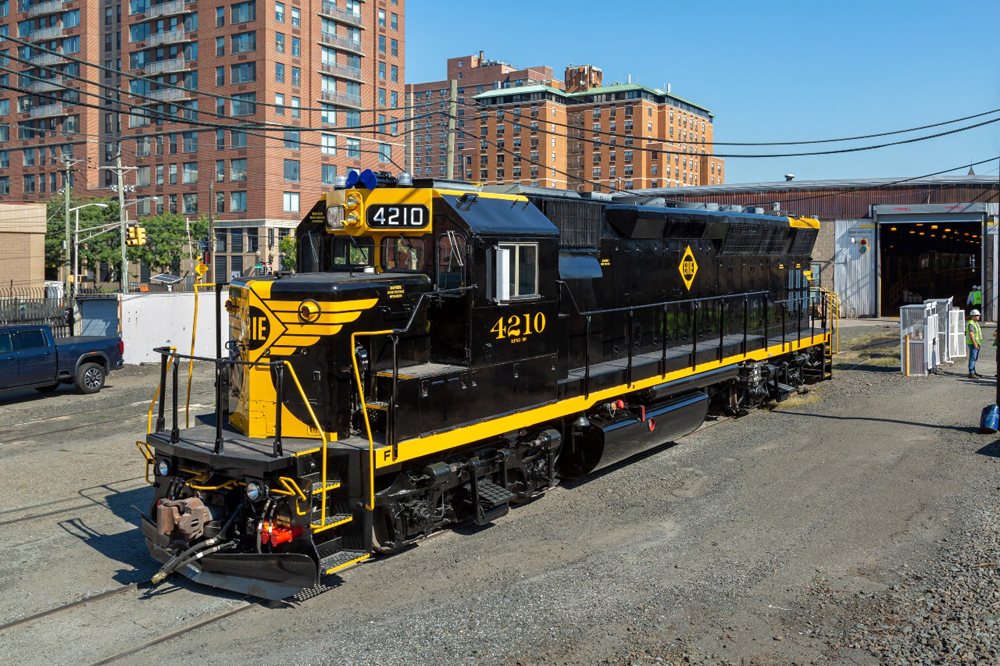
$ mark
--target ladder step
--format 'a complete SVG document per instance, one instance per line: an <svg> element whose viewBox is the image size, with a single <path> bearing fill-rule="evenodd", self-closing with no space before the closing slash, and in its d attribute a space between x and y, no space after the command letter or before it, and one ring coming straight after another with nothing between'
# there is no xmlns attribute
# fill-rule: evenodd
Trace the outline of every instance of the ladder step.
<svg viewBox="0 0 1000 666"><path fill-rule="evenodd" d="M387 410L388 406L388 402L372 401L366 401L365 404L368 409L379 410L383 411Z"/></svg>
<svg viewBox="0 0 1000 666"><path fill-rule="evenodd" d="M338 480L332 480L328 482L326 488L318 487L312 490L312 495L316 495L337 489L341 487L341 482Z"/></svg>
<svg viewBox="0 0 1000 666"><path fill-rule="evenodd" d="M347 550L343 550L324 558L320 562L320 571L327 575L335 573L362 562L370 558L371 554L365 551Z"/></svg>
<svg viewBox="0 0 1000 666"><path fill-rule="evenodd" d="M315 522L311 524L314 531L329 529L352 522L354 517L350 514L335 514L327 516L325 523L321 522Z"/></svg>

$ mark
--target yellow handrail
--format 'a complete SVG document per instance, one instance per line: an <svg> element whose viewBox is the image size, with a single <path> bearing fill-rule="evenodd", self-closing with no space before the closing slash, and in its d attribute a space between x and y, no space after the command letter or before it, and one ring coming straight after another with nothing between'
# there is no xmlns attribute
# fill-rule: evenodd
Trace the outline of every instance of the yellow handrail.
<svg viewBox="0 0 1000 666"><path fill-rule="evenodd" d="M306 396L299 380L290 362L285 359L284 363L289 370L304 404L314 424L322 439L322 485L326 489L327 481L327 473L328 441L326 435L319 422ZM321 496L321 527L314 531L321 531L328 528L325 525L326 514L327 494L325 491ZM277 401L277 408L282 409L281 398L279 395Z"/></svg>
<svg viewBox="0 0 1000 666"><path fill-rule="evenodd" d="M371 512L374 508L374 444L364 396L360 373L357 361L357 354L354 353L356 342L356 336L361 335L379 335L392 334L394 330L380 330L382 331L364 332L356 332L352 333L351 340L352 362L360 399L363 416L366 428L366 432L369 443L369 480L370 500L368 504L365 508ZM324 475L324 486L325 484L325 473Z"/></svg>
<svg viewBox="0 0 1000 666"><path fill-rule="evenodd" d="M148 444L144 442L136 441L136 444L141 454L144 456L146 464L145 471L145 480L148 485L155 485L155 482L150 479L149 472L151 467L155 461L155 457L152 452Z"/></svg>
<svg viewBox="0 0 1000 666"><path fill-rule="evenodd" d="M154 408L162 386L158 383L156 390L153 397L148 411L147 428L147 434L152 434L152 413ZM168 374L174 360L174 356L170 356L167 363L166 371ZM170 347L170 351L172 352L176 351L176 348Z"/></svg>
<svg viewBox="0 0 1000 666"><path fill-rule="evenodd" d="M191 357L195 356L195 346L198 317L198 301L199 289L204 288L214 288L216 283L206 283L204 284L194 284L194 309L191 344ZM189 411L193 372L193 358L189 359L187 391L185 410L185 428L189 427ZM221 331L216 333L221 335Z"/></svg>
<svg viewBox="0 0 1000 666"><path fill-rule="evenodd" d="M818 291L825 295L829 305L831 333L831 344L832 354L839 354L839 332L840 304L839 297L836 292L822 287L817 287Z"/></svg>

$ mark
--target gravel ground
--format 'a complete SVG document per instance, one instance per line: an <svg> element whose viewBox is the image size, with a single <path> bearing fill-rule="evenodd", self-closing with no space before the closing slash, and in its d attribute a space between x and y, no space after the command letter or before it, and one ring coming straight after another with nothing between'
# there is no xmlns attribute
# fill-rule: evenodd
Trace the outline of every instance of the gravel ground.
<svg viewBox="0 0 1000 666"><path fill-rule="evenodd" d="M898 374L897 328L862 326L844 330L834 379L806 395L737 420L721 420L684 439L517 508L491 527L446 531L399 555L354 568L325 593L283 608L260 606L121 659L120 664L208 659L211 663L488 664L673 664L997 663L999 609L996 499L1000 479L998 439L976 433L980 409L994 397L991 383L965 379L962 366L922 379ZM48 435L51 424L29 422L57 405L85 409L60 391L56 401L17 406L18 419L0 412L0 443L0 464L45 464L54 473L48 486L23 481L0 489L0 624L113 586L147 579L156 568L146 555L127 505L146 498L133 442L145 412L121 423L96 422L83 439ZM4 659L21 663L91 663L244 603L240 599L176 579L154 591L138 590L6 632ZM133 395L146 394L155 368L121 377L96 409L103 414L128 414ZM40 517L40 505L83 496L95 501ZM995 350L987 348L979 371L995 375ZM82 524L92 533L87 539L68 533L66 525ZM196 383L196 400L207 400L212 387Z"/></svg>

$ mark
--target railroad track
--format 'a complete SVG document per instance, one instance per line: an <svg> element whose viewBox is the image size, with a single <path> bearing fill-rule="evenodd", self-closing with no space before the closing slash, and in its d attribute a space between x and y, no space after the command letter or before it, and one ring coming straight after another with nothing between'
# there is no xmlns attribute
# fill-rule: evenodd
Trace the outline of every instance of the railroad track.
<svg viewBox="0 0 1000 666"><path fill-rule="evenodd" d="M129 591L138 589L138 584L133 583L122 587L110 590L94 595L89 596L66 604L0 625L0 632L28 624L35 621L48 617L98 601L119 595Z"/></svg>
<svg viewBox="0 0 1000 666"><path fill-rule="evenodd" d="M92 663L91 666L101 666L115 662L188 633L256 607L276 607L282 602L265 602L249 601L244 598L244 604L218 613L214 615L160 636L154 639Z"/></svg>
<svg viewBox="0 0 1000 666"><path fill-rule="evenodd" d="M145 417L149 402L144 400L134 403L113 407L84 410L56 417L61 422L69 421L74 424L64 427L35 432L27 435L17 436L16 429L53 421L55 419L36 419L0 427L0 443L5 445L37 439L59 434L112 423L117 415L124 417L132 416L136 418ZM88 419L83 423L72 417L86 414L95 414L98 418ZM189 407L193 410L204 406L200 404L193 404ZM183 418L182 411L178 417ZM16 435L11 438L8 433ZM144 407L140 412L139 407Z"/></svg>

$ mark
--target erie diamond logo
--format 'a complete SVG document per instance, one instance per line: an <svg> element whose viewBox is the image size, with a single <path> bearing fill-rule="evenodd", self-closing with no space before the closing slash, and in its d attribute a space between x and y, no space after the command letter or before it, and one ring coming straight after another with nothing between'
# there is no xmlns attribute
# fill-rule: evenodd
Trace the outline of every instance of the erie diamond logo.
<svg viewBox="0 0 1000 666"><path fill-rule="evenodd" d="M690 291L695 276L698 268L695 258L690 246L687 246L686 250L681 260L679 270L686 287Z"/></svg>

